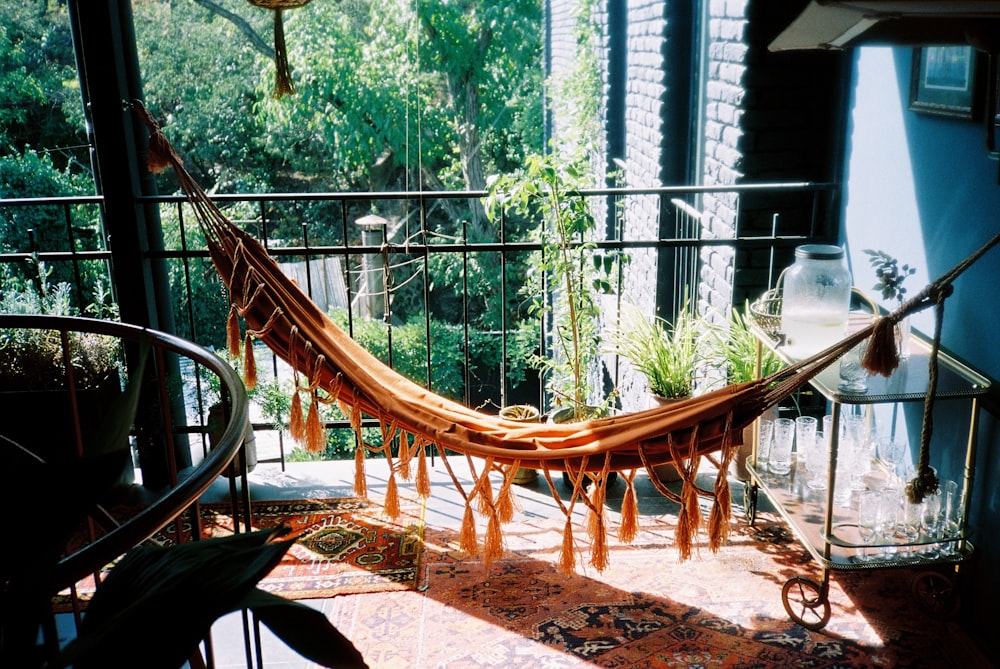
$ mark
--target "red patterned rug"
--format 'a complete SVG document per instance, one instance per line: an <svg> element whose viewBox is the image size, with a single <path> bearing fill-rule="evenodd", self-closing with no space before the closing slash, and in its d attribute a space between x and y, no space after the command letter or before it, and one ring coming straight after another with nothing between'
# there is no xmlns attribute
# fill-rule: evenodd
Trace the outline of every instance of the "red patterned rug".
<svg viewBox="0 0 1000 669"><path fill-rule="evenodd" d="M278 566L258 584L261 589L292 599L328 598L340 595L419 589L423 584L423 554L424 506L418 502L402 500L402 514L395 520L386 519L381 506L363 498L252 501L253 529L261 529L283 525L290 527L297 540ZM208 504L201 507L203 537L232 534L231 507L227 504ZM153 538L170 545L177 531L175 525L170 525ZM77 585L84 602L94 593L93 578ZM192 527L189 516L182 516L182 531L187 537L191 537ZM66 591L56 599L59 609L68 606Z"/></svg>
<svg viewBox="0 0 1000 669"><path fill-rule="evenodd" d="M562 526L559 522L532 517L509 528L507 553L489 568L458 551L455 532L429 527L426 538L428 585L425 591L333 599L328 608L332 622L353 640L372 668L423 667L529 669L693 667L758 669L796 667L822 669L886 667L989 667L955 621L937 619L923 611L910 592L911 569L834 573L831 578L832 619L822 631L810 631L790 621L781 602L782 585L793 575L821 579L820 571L779 518L761 513L754 528L735 520L730 543L715 555L703 547L694 559L681 563L672 544L675 517L645 518L646 529L632 546L612 545L611 567L601 574L582 564L577 575L565 576L556 569ZM578 538L583 562L587 546Z"/></svg>

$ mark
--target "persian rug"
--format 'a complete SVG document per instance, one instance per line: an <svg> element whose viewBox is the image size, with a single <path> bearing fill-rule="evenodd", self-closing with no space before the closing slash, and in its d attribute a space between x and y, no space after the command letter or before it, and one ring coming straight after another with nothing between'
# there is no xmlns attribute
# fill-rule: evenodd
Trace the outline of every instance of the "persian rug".
<svg viewBox="0 0 1000 669"><path fill-rule="evenodd" d="M258 584L259 588L289 599L331 598L339 595L420 589L423 585L423 557L424 505L415 501L401 499L401 516L394 520L387 519L379 503L357 498L251 501L254 530L286 525L297 539L278 566ZM206 504L201 506L203 537L233 534L233 523L230 504ZM174 544L179 527L173 523L153 537L163 545ZM86 602L94 593L94 583L91 577L77 585L81 599ZM194 528L190 516L181 516L180 532L189 539ZM56 598L57 609L64 610L69 606L67 591Z"/></svg>
<svg viewBox="0 0 1000 669"><path fill-rule="evenodd" d="M333 599L327 609L333 624L348 633L370 666L525 669L693 667L731 669L803 667L837 669L888 667L989 667L955 621L936 619L921 609L909 590L914 569L833 572L830 585L831 621L822 631L810 631L790 621L781 601L782 586L792 575L821 579L821 571L779 517L760 513L754 527L736 522L728 545L714 555L704 545L691 561L680 562L672 545L674 516L649 521L634 545L612 544L611 566L601 574L581 562L588 553L585 537L577 537L578 574L565 576L557 568L562 522L532 517L510 529L506 554L489 567L460 552L454 531L430 527L426 533L428 584L424 591Z"/></svg>

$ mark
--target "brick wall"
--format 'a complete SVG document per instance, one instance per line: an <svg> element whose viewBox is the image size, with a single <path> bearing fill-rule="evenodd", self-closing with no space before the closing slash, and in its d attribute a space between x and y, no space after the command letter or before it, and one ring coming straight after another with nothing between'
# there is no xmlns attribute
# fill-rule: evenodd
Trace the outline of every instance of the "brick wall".
<svg viewBox="0 0 1000 669"><path fill-rule="evenodd" d="M626 164L623 185L638 187L689 182L716 185L786 181L833 181L836 177L844 102L841 84L846 56L834 53L769 53L766 45L805 6L805 0L778 3L771 0L704 0L704 5L686 0L601 0L598 16L604 31L601 59L605 98L602 102L604 133L595 163L602 172L618 145ZM770 234L775 223L779 234L806 233L814 203L808 197L798 202L783 198L725 195L706 195L693 202L703 213L703 237L719 239ZM767 288L771 255L765 251L739 251L724 246L703 252L697 299L700 311L724 319L732 306L756 297ZM634 302L646 313L653 313L673 275L669 257L663 254L635 252L628 266L624 302ZM671 210L652 197L634 196L622 202L625 239L668 234ZM555 76L563 70L573 47L573 21L578 0L552 0L550 65ZM704 81L690 83L689 39L702 6L706 9L702 49ZM610 370L625 397L639 382L626 371ZM689 176L689 149L699 154L700 173ZM792 262L790 252L772 259L778 269ZM825 233L834 241L838 236L834 225L827 221ZM700 121L701 136L691 139L687 131ZM624 47L615 48L615 30L623 31ZM616 84L624 103L615 107ZM558 136L559 120L553 117L552 129ZM691 110L692 99L701 99L701 106ZM835 202L822 203L833 212Z"/></svg>

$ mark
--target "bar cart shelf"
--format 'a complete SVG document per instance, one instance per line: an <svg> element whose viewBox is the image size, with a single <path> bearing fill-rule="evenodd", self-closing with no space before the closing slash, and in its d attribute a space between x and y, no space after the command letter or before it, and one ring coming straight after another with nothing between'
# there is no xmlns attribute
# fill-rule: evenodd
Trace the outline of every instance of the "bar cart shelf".
<svg viewBox="0 0 1000 669"><path fill-rule="evenodd" d="M888 541L865 545L858 532L857 492L852 493L849 505L835 499L840 424L844 407L850 410L869 404L923 403L929 384L930 342L914 333L910 355L890 377L870 377L866 393L852 393L841 390L838 364L823 370L810 384L830 403L832 419L826 486L818 490L806 484L808 479L803 463L794 457L790 474L769 473L763 460L758 468L758 447L756 435L753 450L746 463L750 477L744 492L744 507L749 523L754 523L760 493L764 494L822 570L821 582L802 576L792 576L782 588L782 602L790 618L808 629L821 630L830 620L829 581L831 571L894 568L915 569L912 590L916 599L929 613L946 617L956 613L959 605L955 582L961 564L970 558L974 550L968 527L968 502L973 481L980 402L991 384L988 379L945 351L939 351L939 376L935 399L966 403L970 407L963 480L958 483L962 532L944 537L921 536L908 542ZM878 460L872 458L871 469L864 484L877 487L888 473ZM759 354L765 345L787 360L776 340L757 326L753 327L760 343ZM878 554L864 558L859 557L866 551ZM935 435L935 442L946 437Z"/></svg>

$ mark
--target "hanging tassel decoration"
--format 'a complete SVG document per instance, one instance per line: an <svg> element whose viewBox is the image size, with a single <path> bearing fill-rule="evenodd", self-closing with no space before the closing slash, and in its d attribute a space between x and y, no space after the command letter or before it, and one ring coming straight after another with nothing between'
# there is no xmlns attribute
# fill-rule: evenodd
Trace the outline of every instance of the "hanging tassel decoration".
<svg viewBox="0 0 1000 669"><path fill-rule="evenodd" d="M289 434L294 441L300 444L306 443L306 432L303 415L300 393L297 388L293 391L290 405L289 426Z"/></svg>
<svg viewBox="0 0 1000 669"><path fill-rule="evenodd" d="M234 359L238 359L240 354L240 342L241 340L237 306L232 303L227 320L227 347L230 357Z"/></svg>
<svg viewBox="0 0 1000 669"><path fill-rule="evenodd" d="M318 405L318 401L314 395L311 395L309 407L306 420L306 448L309 452L316 453L320 453L324 450L325 444L325 437L324 430L319 418Z"/></svg>
<svg viewBox="0 0 1000 669"><path fill-rule="evenodd" d="M460 548L467 553L471 555L476 555L478 551L478 540L476 534L475 520L470 500L466 500L465 508L459 538Z"/></svg>
<svg viewBox="0 0 1000 669"><path fill-rule="evenodd" d="M621 518L618 531L618 538L622 543L629 544L633 542L637 535L638 529L638 512L637 497L634 485L635 470L632 470L626 480L626 490L622 501Z"/></svg>
<svg viewBox="0 0 1000 669"><path fill-rule="evenodd" d="M423 444L419 444L417 474L415 483L417 494L422 498L426 498L430 496L431 492L431 487L426 454L426 446Z"/></svg>
<svg viewBox="0 0 1000 669"><path fill-rule="evenodd" d="M566 575L572 575L575 571L575 558L573 540L572 520L567 517L563 533L563 537L560 556L559 567L560 572Z"/></svg>
<svg viewBox="0 0 1000 669"><path fill-rule="evenodd" d="M869 339L868 345L861 365L871 373L889 377L899 364L899 355L896 342L896 321L890 317L882 317L877 320L873 331Z"/></svg>
<svg viewBox="0 0 1000 669"><path fill-rule="evenodd" d="M355 450L355 459L354 492L358 497L367 498L367 481L365 471L366 450L363 443L358 441Z"/></svg>
<svg viewBox="0 0 1000 669"><path fill-rule="evenodd" d="M488 570L493 560L501 558L503 554L503 536L500 521L496 513L490 513L484 544L484 551L483 555L484 563L484 568Z"/></svg>
<svg viewBox="0 0 1000 669"><path fill-rule="evenodd" d="M518 468L512 466L508 471L498 497L497 504L497 512L502 523L508 523L512 521L515 514L516 506L513 492L511 489L511 481Z"/></svg>
<svg viewBox="0 0 1000 669"><path fill-rule="evenodd" d="M384 509L387 516L392 519L399 518L401 511L398 490L396 479L395 472L391 472L388 480L384 505Z"/></svg>
<svg viewBox="0 0 1000 669"><path fill-rule="evenodd" d="M257 384L257 371L252 338L248 329L245 336L244 347L244 382L247 391L253 390Z"/></svg>

